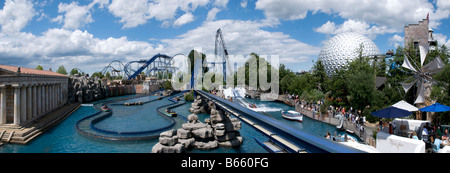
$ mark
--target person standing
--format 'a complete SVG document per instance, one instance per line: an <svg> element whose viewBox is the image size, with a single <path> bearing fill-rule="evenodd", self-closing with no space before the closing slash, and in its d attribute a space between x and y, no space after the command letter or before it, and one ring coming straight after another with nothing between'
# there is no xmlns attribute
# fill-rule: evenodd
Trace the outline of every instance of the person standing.
<svg viewBox="0 0 450 173"><path fill-rule="evenodd" d="M382 129L383 123L381 117L379 120L379 131L383 130Z"/></svg>

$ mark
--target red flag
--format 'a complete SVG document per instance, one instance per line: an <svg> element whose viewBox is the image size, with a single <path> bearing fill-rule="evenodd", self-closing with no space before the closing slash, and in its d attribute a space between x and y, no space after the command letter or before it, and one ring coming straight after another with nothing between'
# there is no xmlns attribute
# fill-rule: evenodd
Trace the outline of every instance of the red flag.
<svg viewBox="0 0 450 173"><path fill-rule="evenodd" d="M427 15L427 19L429 22L429 12Z"/></svg>

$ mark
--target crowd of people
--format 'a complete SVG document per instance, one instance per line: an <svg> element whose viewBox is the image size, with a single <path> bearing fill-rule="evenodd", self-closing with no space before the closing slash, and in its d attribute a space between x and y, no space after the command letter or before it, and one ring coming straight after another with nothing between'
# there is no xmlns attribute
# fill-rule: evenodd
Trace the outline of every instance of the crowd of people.
<svg viewBox="0 0 450 173"><path fill-rule="evenodd" d="M442 148L444 142L447 143L450 137L450 136L448 132L448 128L443 131L441 130L441 126L437 125L429 126L431 125L427 122L422 131L421 136L422 134L422 139L425 143L427 152L436 152L441 148ZM418 139L417 134L416 135L414 131L411 138L416 139Z"/></svg>
<svg viewBox="0 0 450 173"><path fill-rule="evenodd" d="M349 110L346 110L345 107L339 106L341 107L336 107L332 105L330 105L327 109L328 113L334 117L338 117L336 116L340 115L346 118L346 120L351 122L359 126L359 125L363 125L367 121L366 120L365 116L362 116L360 110L355 110L351 106ZM303 99L301 101L298 95L291 94L287 94L288 98L289 99L294 101L295 105L296 106L300 106L301 109L305 109L313 112L313 117L314 119L316 115L320 116L321 115L319 109L322 104L323 104L323 100L308 102Z"/></svg>
<svg viewBox="0 0 450 173"><path fill-rule="evenodd" d="M365 116L362 116L360 110L355 110L351 106L349 110L342 106L336 107L332 105L329 105L326 110L329 116L335 118L339 117L340 116L344 118L347 122L351 122L354 127L355 125L355 129L359 131L360 137L362 137L365 133L365 126L366 120ZM323 103L323 98L322 100L312 101L309 102L303 99L302 99L297 95L292 94L287 94L287 99L294 102L296 107L300 107L301 110L311 111L312 113L312 118L315 119L321 119L325 113L319 111L320 108Z"/></svg>

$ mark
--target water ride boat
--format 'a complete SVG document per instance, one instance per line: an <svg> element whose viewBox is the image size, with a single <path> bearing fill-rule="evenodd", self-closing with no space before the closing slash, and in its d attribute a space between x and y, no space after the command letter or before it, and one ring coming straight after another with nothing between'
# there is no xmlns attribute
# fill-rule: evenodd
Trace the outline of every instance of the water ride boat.
<svg viewBox="0 0 450 173"><path fill-rule="evenodd" d="M249 107L254 109L258 107L254 104L249 104Z"/></svg>
<svg viewBox="0 0 450 173"><path fill-rule="evenodd" d="M104 105L100 107L102 111L107 112L111 111L111 109L106 105Z"/></svg>
<svg viewBox="0 0 450 173"><path fill-rule="evenodd" d="M281 111L282 115L282 117L286 119L291 120L302 122L303 118L303 115L298 112L293 111L289 110L291 111Z"/></svg>
<svg viewBox="0 0 450 173"><path fill-rule="evenodd" d="M166 112L168 114L172 117L178 116L177 115L177 113L176 112L172 110L166 109L165 113Z"/></svg>

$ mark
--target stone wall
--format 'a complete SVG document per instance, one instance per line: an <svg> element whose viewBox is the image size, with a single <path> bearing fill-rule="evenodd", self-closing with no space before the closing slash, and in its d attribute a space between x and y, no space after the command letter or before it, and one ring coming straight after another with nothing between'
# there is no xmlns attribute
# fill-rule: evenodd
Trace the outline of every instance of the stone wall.
<svg viewBox="0 0 450 173"><path fill-rule="evenodd" d="M419 42L420 45L427 45L429 40L428 39L429 34L428 31L429 31L428 20L424 19L425 20L419 21L419 24L412 24L405 26L404 30L405 34L405 44L407 48L411 42L411 41L415 42Z"/></svg>
<svg viewBox="0 0 450 173"><path fill-rule="evenodd" d="M100 80L97 78L92 78L87 75L85 76L75 75L77 76L70 77L69 82L69 102L72 103L79 102L83 103L90 102L101 99L109 97L113 97L134 94L147 94L152 93L159 90L160 88L159 84L155 83L154 84L146 83L142 85L117 85L105 86L107 80Z"/></svg>
<svg viewBox="0 0 450 173"><path fill-rule="evenodd" d="M83 103L105 98L106 96L106 89L97 77L93 78L92 78L87 75L85 76L76 75L74 76L69 78L69 85L68 89L69 94L68 101L71 103L79 102Z"/></svg>

